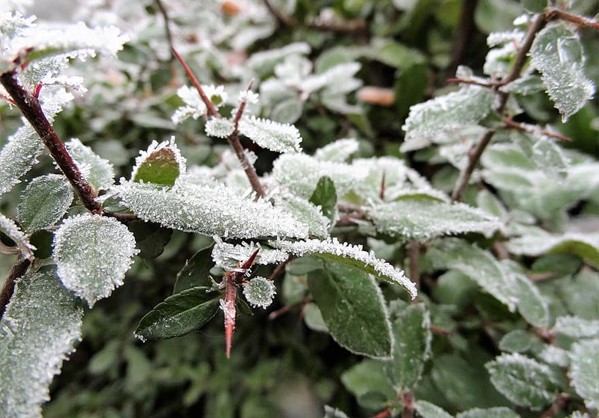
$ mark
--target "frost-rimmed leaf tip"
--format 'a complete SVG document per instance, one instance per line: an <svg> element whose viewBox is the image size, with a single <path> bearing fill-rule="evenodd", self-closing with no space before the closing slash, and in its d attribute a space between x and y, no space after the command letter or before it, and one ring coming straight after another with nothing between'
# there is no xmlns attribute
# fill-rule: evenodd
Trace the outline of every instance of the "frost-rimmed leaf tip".
<svg viewBox="0 0 599 418"><path fill-rule="evenodd" d="M141 151L140 154L136 159L136 163L133 169L131 177L132 181L139 182L154 183L172 187L177 178L186 172L186 159L182 156L180 151L175 142L175 138L171 136L170 140L161 142L153 141L150 145L147 151Z"/></svg>
<svg viewBox="0 0 599 418"><path fill-rule="evenodd" d="M373 251L368 252L364 251L361 245L354 245L340 242L335 238L324 240L311 239L296 242L277 240L268 243L274 247L286 251L296 256L310 255L311 254L325 258L331 258L343 262L341 259L347 259L351 264L392 283L401 285L409 294L413 300L417 295L417 290L415 284L406 277L403 271L376 257Z"/></svg>

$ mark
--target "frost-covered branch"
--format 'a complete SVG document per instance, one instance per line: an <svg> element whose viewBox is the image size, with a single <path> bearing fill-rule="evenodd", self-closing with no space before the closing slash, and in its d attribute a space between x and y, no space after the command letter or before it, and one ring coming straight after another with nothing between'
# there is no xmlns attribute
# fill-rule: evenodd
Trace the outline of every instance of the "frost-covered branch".
<svg viewBox="0 0 599 418"><path fill-rule="evenodd" d="M25 258L15 264L11 269L3 285L2 289L0 293L0 317L2 317L7 306L14 292L15 284L15 280L24 275L28 268L31 262Z"/></svg>
<svg viewBox="0 0 599 418"><path fill-rule="evenodd" d="M0 75L0 82L14 101L16 105L38 134L54 160L72 185L76 191L85 207L93 213L102 213L102 206L96 201L97 193L84 177L61 140L46 117L37 98L28 92L20 85L15 71L9 71Z"/></svg>
<svg viewBox="0 0 599 418"><path fill-rule="evenodd" d="M564 20L575 24L579 26L584 27L590 28L595 30L599 30L599 22L595 19L585 17L571 13L561 9L555 8L549 8L545 13L547 20L558 19Z"/></svg>
<svg viewBox="0 0 599 418"><path fill-rule="evenodd" d="M560 134L556 132L541 128L537 126L523 123L519 123L505 117L503 121L506 128L513 129L525 132L532 133L539 133L545 136L549 137L565 142L572 142L572 139L566 136Z"/></svg>

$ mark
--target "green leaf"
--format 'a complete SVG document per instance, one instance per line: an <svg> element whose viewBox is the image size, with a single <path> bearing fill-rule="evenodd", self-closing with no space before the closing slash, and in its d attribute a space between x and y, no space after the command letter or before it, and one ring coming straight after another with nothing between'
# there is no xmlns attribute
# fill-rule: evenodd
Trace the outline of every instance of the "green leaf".
<svg viewBox="0 0 599 418"><path fill-rule="evenodd" d="M315 303L308 303L304 305L302 312L304 321L307 327L315 331L330 334L329 330L326 324L323 319L321 311Z"/></svg>
<svg viewBox="0 0 599 418"><path fill-rule="evenodd" d="M60 284L53 270L45 269L36 273L24 276L17 284L13 295L0 323L0 400L0 416L6 418L41 417L41 404L49 399L49 386L54 376L59 373L63 361L74 349L74 345L81 337L81 331L83 311L76 298Z"/></svg>
<svg viewBox="0 0 599 418"><path fill-rule="evenodd" d="M72 139L65 144L67 148L80 170L86 179L96 190L108 189L114 184L114 170L112 164L107 160L100 157L90 148L82 144L80 140L76 139Z"/></svg>
<svg viewBox="0 0 599 418"><path fill-rule="evenodd" d="M416 49L410 48L398 42L382 38L380 39L375 39L370 47L365 50L366 54L366 57L383 63L391 67L403 70L407 69L415 65L425 63L426 59L422 53Z"/></svg>
<svg viewBox="0 0 599 418"><path fill-rule="evenodd" d="M212 256L212 251L213 243L199 250L188 260L186 262L184 266L178 273L174 288L173 293L177 293L195 287L212 287L212 281L209 272L213 265Z"/></svg>
<svg viewBox="0 0 599 418"><path fill-rule="evenodd" d="M592 81L587 78L584 72L584 65L585 55L577 33L570 28L566 23L560 22L549 24L541 31L536 36L530 51L532 65L540 71L548 94L561 114L564 121L583 107L587 101L591 99L595 91L595 87Z"/></svg>
<svg viewBox="0 0 599 418"><path fill-rule="evenodd" d="M333 221L336 212L335 210L337 202L337 194L334 183L328 176L322 176L319 180L309 200L312 203L320 207L324 216Z"/></svg>
<svg viewBox="0 0 599 418"><path fill-rule="evenodd" d="M498 407L494 408L490 408L486 409L476 408L457 414L455 418L520 418L520 416L515 412L505 407Z"/></svg>
<svg viewBox="0 0 599 418"><path fill-rule="evenodd" d="M50 228L59 220L60 220L70 206L74 197L72 189L64 177L59 175L51 174L35 178L27 187L21 196L21 199L17 208L17 218L20 224L27 232L32 233L38 230Z"/></svg>
<svg viewBox="0 0 599 418"><path fill-rule="evenodd" d="M85 214L66 219L55 233L53 257L57 265L58 275L64 285L78 296L86 300L90 308L99 299L109 296L115 288L122 284L124 277L132 262L132 258L137 252L133 235L126 227L115 219L96 215Z"/></svg>
<svg viewBox="0 0 599 418"><path fill-rule="evenodd" d="M314 237L325 238L329 236L329 229L330 221L323 213L321 208L307 200L289 193L283 193L275 198L275 206L292 215L295 219L308 228L309 235Z"/></svg>
<svg viewBox="0 0 599 418"><path fill-rule="evenodd" d="M490 374L493 385L505 396L510 400L517 405L531 408L535 410L540 409L553 402L560 388L558 378L549 367L534 360L517 353L512 354L504 354L496 358L494 361L487 363L487 368Z"/></svg>
<svg viewBox="0 0 599 418"><path fill-rule="evenodd" d="M534 135L523 132L512 132L512 140L520 145L525 154L530 158L537 168L544 172L547 176L557 181L563 181L568 174L569 168L569 162L562 150L554 141L547 137L539 134Z"/></svg>
<svg viewBox="0 0 599 418"><path fill-rule="evenodd" d="M144 341L148 339L157 339L177 337L199 329L214 317L219 308L220 294L202 286L184 290L167 298L142 318L135 332L136 337Z"/></svg>
<svg viewBox="0 0 599 418"><path fill-rule="evenodd" d="M155 259L163 253L165 246L169 243L173 231L169 229L164 228L157 224L139 221L128 222L128 228L133 234L139 250L139 257L146 259Z"/></svg>
<svg viewBox="0 0 599 418"><path fill-rule="evenodd" d="M507 267L511 273L516 282L518 297L517 307L519 312L528 323L536 327L545 328L549 326L550 315L547 301L544 298L535 284L525 276ZM505 262L502 267L506 268Z"/></svg>
<svg viewBox="0 0 599 418"><path fill-rule="evenodd" d="M423 418L452 418L452 416L444 410L436 405L422 400L420 400L415 403L415 409L419 414Z"/></svg>
<svg viewBox="0 0 599 418"><path fill-rule="evenodd" d="M528 332L523 330L514 330L503 336L499 343L499 347L501 351L516 352L525 352L529 350L537 340L535 336Z"/></svg>
<svg viewBox="0 0 599 418"><path fill-rule="evenodd" d="M582 338L599 337L599 320L588 320L572 316L562 316L557 318L553 331L565 335L575 338Z"/></svg>
<svg viewBox="0 0 599 418"><path fill-rule="evenodd" d="M374 206L368 213L379 232L394 236L400 236L406 239L412 239L424 241L443 235L471 232L478 232L489 235L497 229L501 229L502 225L498 219L480 210L461 203L447 203L431 199L406 197L393 202Z"/></svg>
<svg viewBox="0 0 599 418"><path fill-rule="evenodd" d="M449 94L412 106L408 117L405 121L403 128L406 132L406 142L419 138L432 139L441 132L454 130L464 127L474 125L486 116L492 109L495 95L492 90L476 86L469 85Z"/></svg>
<svg viewBox="0 0 599 418"><path fill-rule="evenodd" d="M396 314L392 309L391 324L395 342L391 359L385 363L385 372L399 393L404 391L413 389L419 380L423 372L425 362L430 354L430 347L432 336L430 329L430 318L429 313L424 304L410 305Z"/></svg>
<svg viewBox="0 0 599 418"><path fill-rule="evenodd" d="M586 319L594 319L599 318L599 273L588 269L583 269L580 273L576 275L571 279L565 278L559 281L559 293L563 302L571 313L579 317Z"/></svg>
<svg viewBox="0 0 599 418"><path fill-rule="evenodd" d="M143 151L136 160L136 165L133 170L132 177L132 181L139 183L149 183L167 186L173 186L178 177L185 171L185 162L173 140L169 142L163 142L159 144L155 141L150 145L147 151Z"/></svg>
<svg viewBox="0 0 599 418"><path fill-rule="evenodd" d="M288 99L282 101L275 105L272 109L270 116L271 119L277 122L285 124L292 124L296 122L301 116L303 111L303 103L299 96L295 96Z"/></svg>
<svg viewBox="0 0 599 418"><path fill-rule="evenodd" d="M344 372L341 376L341 380L346 389L358 399L365 399L365 395L372 394L380 394L385 399L390 400L395 398L396 394L395 390L385 375L383 363L377 361L368 359L356 364Z"/></svg>
<svg viewBox="0 0 599 418"><path fill-rule="evenodd" d="M316 303L320 309L324 320L334 340L353 353L360 354L375 358L386 358L391 355L392 345L392 337L388 315L380 289L372 277L356 268L333 262L325 262L323 270L309 274L308 279L309 288Z"/></svg>
<svg viewBox="0 0 599 418"><path fill-rule="evenodd" d="M576 342L572 347L570 355L571 364L570 373L571 380L575 390L584 400L588 408L599 408L599 387L597 383L599 380L599 339Z"/></svg>

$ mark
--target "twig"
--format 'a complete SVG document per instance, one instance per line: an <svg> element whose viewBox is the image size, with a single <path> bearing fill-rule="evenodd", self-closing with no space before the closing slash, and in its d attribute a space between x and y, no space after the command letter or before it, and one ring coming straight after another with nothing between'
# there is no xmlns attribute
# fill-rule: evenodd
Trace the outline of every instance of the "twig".
<svg viewBox="0 0 599 418"><path fill-rule="evenodd" d="M97 214L102 214L102 206L95 200L98 194L82 175L65 146L54 130L51 124L45 116L42 108L37 98L29 93L19 84L15 71L10 71L0 75L0 82L13 99L16 105L38 134L48 150L50 154L76 191L85 207L91 212Z"/></svg>
<svg viewBox="0 0 599 418"><path fill-rule="evenodd" d="M568 137L555 132L550 131L546 129L543 129L537 126L523 123L519 123L512 120L513 119L505 118L503 120L505 127L531 133L539 133L545 136L549 137L565 142L572 142L572 139Z"/></svg>
<svg viewBox="0 0 599 418"><path fill-rule="evenodd" d="M287 27L291 28L297 26L297 22L291 17L285 14L276 8L271 4L269 0L262 0L265 6L269 12L275 19L280 26Z"/></svg>
<svg viewBox="0 0 599 418"><path fill-rule="evenodd" d="M449 67L449 74L455 73L455 69L463 62L464 56L468 45L472 38L472 34L476 29L475 19L474 18L478 0L464 0L460 18L460 22L457 27L458 32L454 39L452 50L451 59Z"/></svg>
<svg viewBox="0 0 599 418"><path fill-rule="evenodd" d="M2 317L9 302L14 292L15 284L15 280L25 274L28 268L31 263L28 259L20 259L11 269L8 276L5 281L2 289L0 295L0 317Z"/></svg>
<svg viewBox="0 0 599 418"><path fill-rule="evenodd" d="M493 138L496 132L494 129L489 129L483 136L478 144L469 154L469 158L468 165L461 174L451 194L452 201L459 201L477 165L482 155ZM544 14L538 14L529 28L523 44L518 52L514 65L510 74L500 83L503 85L510 83L518 78L526 62L528 53L536 35L546 24L546 20ZM509 97L509 93L499 91L500 97L500 102L496 109L497 113L502 114L505 109Z"/></svg>
<svg viewBox="0 0 599 418"><path fill-rule="evenodd" d="M389 407L379 412L375 415L370 418L389 418L393 416L393 409Z"/></svg>
<svg viewBox="0 0 599 418"><path fill-rule="evenodd" d="M212 102L207 96L201 85L199 81L195 76L186 62L182 57L176 50L175 48L171 48L173 53L177 59L181 64L188 78L192 83L198 92L202 101L206 107L206 114L211 117L220 117L215 105Z"/></svg>
<svg viewBox="0 0 599 418"><path fill-rule="evenodd" d="M170 51L170 58L169 63L173 64L176 58L174 51L172 31L170 25L170 19L168 13L161 0L154 0L155 3L161 14L162 15L165 27L165 33L169 47Z"/></svg>
<svg viewBox="0 0 599 418"><path fill-rule="evenodd" d="M569 395L565 393L559 393L556 398L552 405L539 417L542 418L551 418L557 415L564 407L569 399Z"/></svg>
<svg viewBox="0 0 599 418"><path fill-rule="evenodd" d="M484 87L494 87L500 84L496 83L486 80L466 79L457 77L453 77L446 80L448 81L446 82L451 83L468 84L481 86Z"/></svg>
<svg viewBox="0 0 599 418"><path fill-rule="evenodd" d="M400 395L403 406L403 410L401 416L403 418L414 418L414 395L412 391L406 391Z"/></svg>
<svg viewBox="0 0 599 418"><path fill-rule="evenodd" d="M575 24L579 26L590 28L595 30L599 30L599 23L597 20L570 13L561 9L552 7L545 12L546 19L548 20L559 19L567 21Z"/></svg>
<svg viewBox="0 0 599 418"><path fill-rule="evenodd" d="M273 281L284 271L287 265L292 259L293 257L290 255L286 260L278 265L277 266L273 271L269 277L268 280Z"/></svg>
<svg viewBox="0 0 599 418"><path fill-rule="evenodd" d="M417 241L413 241L408 244L407 248L409 260L409 272L410 278L415 284L417 289L420 289L420 271L419 267L420 253L420 243Z"/></svg>

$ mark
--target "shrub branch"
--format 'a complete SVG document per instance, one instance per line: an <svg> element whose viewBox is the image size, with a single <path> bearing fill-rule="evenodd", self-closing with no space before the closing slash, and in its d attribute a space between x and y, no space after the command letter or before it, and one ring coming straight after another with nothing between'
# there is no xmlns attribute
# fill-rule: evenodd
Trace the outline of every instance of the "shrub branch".
<svg viewBox="0 0 599 418"><path fill-rule="evenodd" d="M17 279L25 274L28 268L31 263L29 259L23 258L14 265L11 269L3 285L2 289L0 293L0 317L2 317L9 302L14 292L15 284L16 279Z"/></svg>

